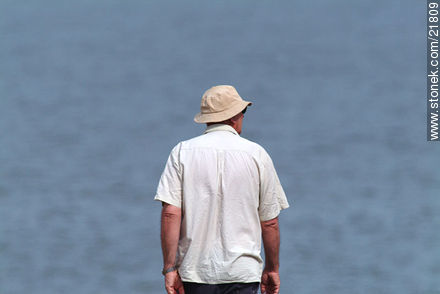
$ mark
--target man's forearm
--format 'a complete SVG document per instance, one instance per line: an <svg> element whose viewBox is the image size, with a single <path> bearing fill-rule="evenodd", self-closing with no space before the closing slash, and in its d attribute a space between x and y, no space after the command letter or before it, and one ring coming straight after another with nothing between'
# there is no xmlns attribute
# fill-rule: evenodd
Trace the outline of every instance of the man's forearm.
<svg viewBox="0 0 440 294"><path fill-rule="evenodd" d="M180 232L181 218L181 209L177 207L168 204L164 204L162 209L161 220L161 242L163 255L164 267L165 269L171 267L175 265L175 261L177 250Z"/></svg>
<svg viewBox="0 0 440 294"><path fill-rule="evenodd" d="M261 223L263 244L264 244L265 258L265 270L279 272L279 258L280 236L278 218L276 218L271 220L267 221Z"/></svg>

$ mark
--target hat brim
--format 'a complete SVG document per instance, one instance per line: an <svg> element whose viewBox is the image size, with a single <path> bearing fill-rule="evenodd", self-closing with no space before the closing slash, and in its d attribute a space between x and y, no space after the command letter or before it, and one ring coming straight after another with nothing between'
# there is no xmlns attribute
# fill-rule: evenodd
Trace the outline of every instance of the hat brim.
<svg viewBox="0 0 440 294"><path fill-rule="evenodd" d="M224 121L233 117L242 111L247 107L252 105L252 102L241 100L243 101L238 101L231 107L229 109L214 113L202 113L200 112L195 115L194 120L197 123L207 123L220 122Z"/></svg>

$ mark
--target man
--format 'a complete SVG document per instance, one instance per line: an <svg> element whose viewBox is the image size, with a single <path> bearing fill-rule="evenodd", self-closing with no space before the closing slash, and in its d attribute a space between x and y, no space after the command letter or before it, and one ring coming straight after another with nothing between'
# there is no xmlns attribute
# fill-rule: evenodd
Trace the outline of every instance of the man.
<svg viewBox="0 0 440 294"><path fill-rule="evenodd" d="M194 117L195 123L207 123L207 128L203 135L179 143L172 150L159 183L155 200L162 201L161 230L161 240L164 263L165 287L168 294L257 293L261 281L261 292L270 294L279 292L280 285L279 270L279 246L280 240L278 218L279 212L289 206L271 159L265 150L257 144L240 137L244 112L252 103L243 100L232 86L220 85L211 88L204 93L201 103L201 111ZM263 271L263 261L260 254L262 236L265 253L265 265Z"/></svg>

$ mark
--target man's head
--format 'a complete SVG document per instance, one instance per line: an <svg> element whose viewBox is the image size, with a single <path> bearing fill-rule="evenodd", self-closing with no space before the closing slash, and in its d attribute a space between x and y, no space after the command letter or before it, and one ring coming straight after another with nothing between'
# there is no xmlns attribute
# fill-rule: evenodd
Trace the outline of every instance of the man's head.
<svg viewBox="0 0 440 294"><path fill-rule="evenodd" d="M246 113L247 106L244 110L231 118L220 122L208 122L207 125L218 124L218 123L225 124L232 126L237 132L239 134L241 134L242 128L242 123L244 116L245 111Z"/></svg>
<svg viewBox="0 0 440 294"><path fill-rule="evenodd" d="M243 116L245 109L253 103L245 101L241 98L236 90L233 86L225 85L218 85L220 86L215 86L207 90L202 97L201 104L201 111L194 117L194 121L198 123L207 123L208 125L216 123L222 123L230 125L240 133L241 132Z"/></svg>

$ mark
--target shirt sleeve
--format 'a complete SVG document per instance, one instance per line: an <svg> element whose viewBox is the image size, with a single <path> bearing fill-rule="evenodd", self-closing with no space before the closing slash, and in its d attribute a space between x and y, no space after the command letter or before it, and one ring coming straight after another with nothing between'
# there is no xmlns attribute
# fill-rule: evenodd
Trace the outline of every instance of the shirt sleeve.
<svg viewBox="0 0 440 294"><path fill-rule="evenodd" d="M162 174L158 185L156 194L154 200L165 202L180 208L182 203L182 174L179 159L180 143L174 147L169 156L164 170Z"/></svg>
<svg viewBox="0 0 440 294"><path fill-rule="evenodd" d="M260 167L260 180L259 211L260 221L266 221L274 218L278 216L281 210L285 209L289 207L288 201L277 174L273 164L272 160L265 150L263 150L262 155Z"/></svg>

